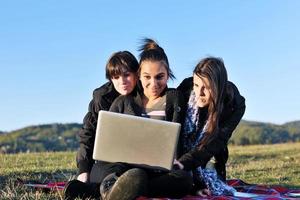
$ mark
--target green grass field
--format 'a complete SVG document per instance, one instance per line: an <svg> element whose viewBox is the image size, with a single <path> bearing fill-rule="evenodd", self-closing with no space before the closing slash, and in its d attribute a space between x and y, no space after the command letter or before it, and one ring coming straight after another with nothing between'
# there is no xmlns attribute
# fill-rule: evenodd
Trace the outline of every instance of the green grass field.
<svg viewBox="0 0 300 200"><path fill-rule="evenodd" d="M230 156L227 168L227 177L241 179L249 183L253 183L273 185L280 185L292 188L300 188L300 143L290 143L288 144L265 145L251 146L229 146ZM48 199L62 199L62 193L49 193L37 192L23 187L16 184L16 179L20 178L24 180L36 180L41 182L56 181L64 181L72 179L76 173L75 152L58 152L54 153L28 153L4 155L0 155L0 199Z"/></svg>

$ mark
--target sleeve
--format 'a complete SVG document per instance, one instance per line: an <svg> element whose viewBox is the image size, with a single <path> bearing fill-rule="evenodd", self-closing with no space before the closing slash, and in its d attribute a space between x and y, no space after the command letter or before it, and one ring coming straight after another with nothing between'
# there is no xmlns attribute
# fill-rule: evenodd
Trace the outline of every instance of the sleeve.
<svg viewBox="0 0 300 200"><path fill-rule="evenodd" d="M92 158L93 148L94 145L96 128L97 124L98 114L97 110L102 110L99 108L95 108L97 107L95 101L95 94L94 92L93 99L90 101L88 111L83 120L83 126L79 133L79 150L78 150L76 159L77 161L77 166L79 170L79 174L85 172L90 172L93 164L94 162Z"/></svg>
<svg viewBox="0 0 300 200"><path fill-rule="evenodd" d="M188 99L192 89L193 89L193 77L188 77L190 78L185 78L180 84L177 88L177 90L181 92L183 96L183 99L187 104L188 100Z"/></svg>
<svg viewBox="0 0 300 200"><path fill-rule="evenodd" d="M170 104L172 104L172 119L170 121L179 123L183 124L185 108L185 102L183 96L183 94L179 91L177 90L173 90L171 91L172 95L167 99L170 99ZM166 103L169 104L169 102Z"/></svg>
<svg viewBox="0 0 300 200"><path fill-rule="evenodd" d="M240 94L237 88L232 83L233 87L234 95L232 112L228 118L224 122L220 124L220 129L216 137L211 139L207 144L200 146L200 148L195 149L185 154L178 159L184 166L186 170L194 169L200 166L204 167L210 159L224 149L227 145L227 143L230 138L232 133L239 123L245 111L246 106L245 105L245 99Z"/></svg>
<svg viewBox="0 0 300 200"><path fill-rule="evenodd" d="M242 96L240 94L236 86L232 83L230 83L233 90L233 100L232 105L233 103L231 115L225 120L220 124L220 132L219 134L221 139L227 144L233 132L239 123L243 116L245 112L246 107L245 102L245 98Z"/></svg>

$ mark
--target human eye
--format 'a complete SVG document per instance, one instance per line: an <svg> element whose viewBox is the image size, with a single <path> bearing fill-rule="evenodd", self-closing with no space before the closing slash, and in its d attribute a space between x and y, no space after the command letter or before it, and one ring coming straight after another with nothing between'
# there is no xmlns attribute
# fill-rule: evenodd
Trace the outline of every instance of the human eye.
<svg viewBox="0 0 300 200"><path fill-rule="evenodd" d="M144 75L143 77L148 80L151 79L151 76L147 75Z"/></svg>
<svg viewBox="0 0 300 200"><path fill-rule="evenodd" d="M120 76L118 75L114 75L116 76L112 76L112 79L119 79Z"/></svg>
<svg viewBox="0 0 300 200"><path fill-rule="evenodd" d="M210 86L209 85L205 85L204 88L205 89L209 91L210 90L211 90Z"/></svg>
<svg viewBox="0 0 300 200"><path fill-rule="evenodd" d="M128 72L126 72L122 75L125 77L129 77L130 75L130 73Z"/></svg>
<svg viewBox="0 0 300 200"><path fill-rule="evenodd" d="M165 75L164 74L160 74L156 76L157 81L158 80L160 80L164 79Z"/></svg>

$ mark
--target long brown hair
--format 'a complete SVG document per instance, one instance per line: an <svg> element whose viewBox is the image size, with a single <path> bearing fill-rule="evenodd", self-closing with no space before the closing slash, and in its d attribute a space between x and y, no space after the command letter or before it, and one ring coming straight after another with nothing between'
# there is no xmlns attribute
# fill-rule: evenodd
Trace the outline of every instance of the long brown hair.
<svg viewBox="0 0 300 200"><path fill-rule="evenodd" d="M228 80L227 73L223 60L220 58L212 57L208 57L203 59L198 63L193 72L196 75L200 77L204 77L208 79L211 89L211 101L208 106L208 113L206 129L207 134L206 134L200 145L200 148L204 144L208 143L211 139L215 137L219 129L219 120L221 113L223 109L225 96L226 95L227 85Z"/></svg>

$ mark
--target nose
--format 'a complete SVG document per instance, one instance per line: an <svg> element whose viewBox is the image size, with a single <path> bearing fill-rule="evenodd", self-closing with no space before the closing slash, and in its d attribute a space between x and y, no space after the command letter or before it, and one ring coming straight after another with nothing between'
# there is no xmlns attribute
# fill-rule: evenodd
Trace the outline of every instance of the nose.
<svg viewBox="0 0 300 200"><path fill-rule="evenodd" d="M200 89L200 96L205 96L204 89L206 88L202 87Z"/></svg>
<svg viewBox="0 0 300 200"><path fill-rule="evenodd" d="M156 87L157 85L157 81L154 77L153 80L152 78L150 82L152 87Z"/></svg>
<svg viewBox="0 0 300 200"><path fill-rule="evenodd" d="M122 76L124 75L120 76L120 80L123 85L125 83L127 79L126 76Z"/></svg>

